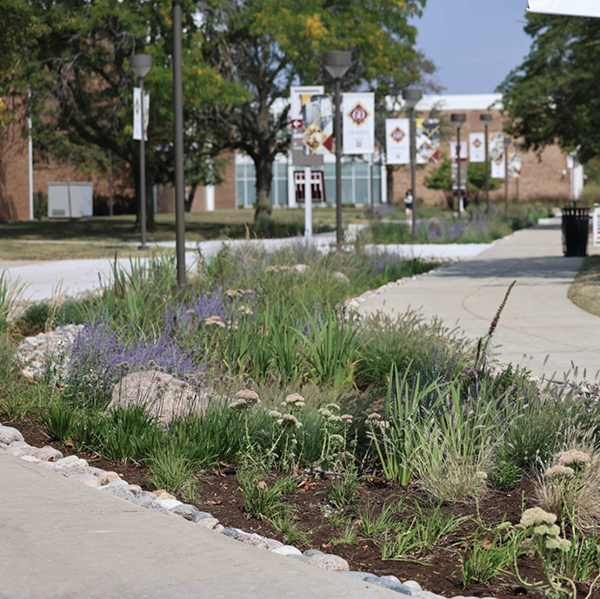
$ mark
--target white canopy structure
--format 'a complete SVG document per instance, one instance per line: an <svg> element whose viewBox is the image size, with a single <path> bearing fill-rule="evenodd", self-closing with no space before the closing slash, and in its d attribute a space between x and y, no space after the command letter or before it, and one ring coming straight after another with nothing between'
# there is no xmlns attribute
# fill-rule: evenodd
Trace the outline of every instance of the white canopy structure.
<svg viewBox="0 0 600 599"><path fill-rule="evenodd" d="M600 18L600 0L528 0L528 11L532 12L571 16L590 17L595 17Z"/></svg>

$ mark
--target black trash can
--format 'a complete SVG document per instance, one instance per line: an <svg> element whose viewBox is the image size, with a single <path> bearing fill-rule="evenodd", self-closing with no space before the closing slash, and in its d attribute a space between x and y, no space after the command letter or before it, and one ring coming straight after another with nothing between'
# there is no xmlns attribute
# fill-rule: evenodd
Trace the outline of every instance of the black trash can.
<svg viewBox="0 0 600 599"><path fill-rule="evenodd" d="M562 208L562 232L563 250L564 256L571 257L577 256L584 257L587 255L587 248L589 233L589 207L584 207L566 206Z"/></svg>

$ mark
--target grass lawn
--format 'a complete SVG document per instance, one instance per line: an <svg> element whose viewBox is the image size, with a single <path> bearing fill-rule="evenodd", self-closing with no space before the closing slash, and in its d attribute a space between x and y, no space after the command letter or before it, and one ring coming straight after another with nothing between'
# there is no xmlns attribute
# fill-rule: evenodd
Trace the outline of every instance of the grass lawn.
<svg viewBox="0 0 600 599"><path fill-rule="evenodd" d="M140 233L135 224L136 218L133 214L111 217L101 217L78 220L59 220L23 221L0 224L0 260L55 260L73 258L111 258L118 252L119 257L137 256L142 255L136 246L127 246L140 242ZM252 210L236 210L186 214L186 241L199 241L219 239L236 239L259 236L273 237L295 235L304 229L304 209L287 209L273 211L273 224L268 230L255 230ZM175 214L155 214L155 228L147 232L148 243L175 240ZM313 227L315 232L335 226L335 208L320 208L313 211ZM345 208L343 215L344 224L367 221L362 208ZM150 251L155 254L162 251L155 248Z"/></svg>
<svg viewBox="0 0 600 599"><path fill-rule="evenodd" d="M589 313L600 316L600 256L588 256L585 260L579 273L569 290L568 295L569 299L579 307Z"/></svg>

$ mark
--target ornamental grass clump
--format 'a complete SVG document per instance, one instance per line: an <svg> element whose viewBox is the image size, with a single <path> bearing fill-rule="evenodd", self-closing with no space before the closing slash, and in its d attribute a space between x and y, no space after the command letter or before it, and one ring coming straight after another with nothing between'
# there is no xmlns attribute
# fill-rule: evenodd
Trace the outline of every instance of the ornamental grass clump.
<svg viewBox="0 0 600 599"><path fill-rule="evenodd" d="M554 463L545 470L542 476L538 479L536 492L540 505L558 515L563 522L573 522L582 527L596 526L600 521L600 459L595 453L572 449L557 455Z"/></svg>

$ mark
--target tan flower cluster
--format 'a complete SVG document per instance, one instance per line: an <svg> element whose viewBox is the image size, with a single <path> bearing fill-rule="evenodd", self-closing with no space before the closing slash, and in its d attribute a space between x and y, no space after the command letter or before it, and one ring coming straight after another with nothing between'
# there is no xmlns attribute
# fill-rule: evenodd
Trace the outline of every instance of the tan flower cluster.
<svg viewBox="0 0 600 599"><path fill-rule="evenodd" d="M558 464L547 469L544 474L544 477L548 479L565 478L570 478L574 476L575 472L572 467L565 466L561 464Z"/></svg>
<svg viewBox="0 0 600 599"><path fill-rule="evenodd" d="M219 316L211 316L204 319L204 323L209 326L213 325L222 328L226 328L226 324L223 322Z"/></svg>
<svg viewBox="0 0 600 599"><path fill-rule="evenodd" d="M569 450L561 455L558 460L561 465L568 466L581 466L590 463L591 457L588 453L578 450Z"/></svg>
<svg viewBox="0 0 600 599"><path fill-rule="evenodd" d="M238 297L246 295L250 295L254 292L253 291L252 289L227 289L224 294L228 297Z"/></svg>
<svg viewBox="0 0 600 599"><path fill-rule="evenodd" d="M256 392L249 389L245 389L238 391L235 395L235 400L229 404L229 408L234 410L241 411L249 409L255 405L259 405L261 403L258 395Z"/></svg>
<svg viewBox="0 0 600 599"><path fill-rule="evenodd" d="M300 408L305 406L305 398L296 392L292 394L288 395L285 399L281 404L283 406L288 406L296 408Z"/></svg>
<svg viewBox="0 0 600 599"><path fill-rule="evenodd" d="M521 525L527 528L542 524L547 524L554 525L557 519L557 516L546 511L539 507L536 507L525 510L522 515L520 522Z"/></svg>

